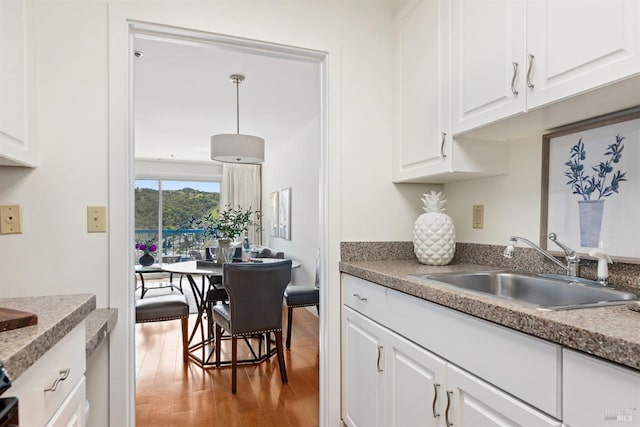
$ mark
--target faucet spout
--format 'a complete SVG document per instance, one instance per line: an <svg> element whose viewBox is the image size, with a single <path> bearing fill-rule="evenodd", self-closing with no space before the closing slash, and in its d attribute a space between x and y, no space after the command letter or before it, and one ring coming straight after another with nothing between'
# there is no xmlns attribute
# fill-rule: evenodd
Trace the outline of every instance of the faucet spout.
<svg viewBox="0 0 640 427"><path fill-rule="evenodd" d="M522 242L526 244L562 268L569 274L567 265L566 266L556 258L546 251L531 241L525 238L518 236L510 236L509 244L506 248L503 254L505 257L510 258L513 254L514 246L518 241Z"/></svg>

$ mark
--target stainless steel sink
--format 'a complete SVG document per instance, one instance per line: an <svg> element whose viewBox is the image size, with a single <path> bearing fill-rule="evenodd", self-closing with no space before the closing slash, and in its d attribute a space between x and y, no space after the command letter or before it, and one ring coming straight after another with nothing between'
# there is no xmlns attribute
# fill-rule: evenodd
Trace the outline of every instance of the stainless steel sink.
<svg viewBox="0 0 640 427"><path fill-rule="evenodd" d="M437 281L460 289L492 296L503 299L533 305L540 309L547 310L557 310L607 306L627 303L639 299L634 294L604 287L594 282L581 279L577 281L568 281L569 277L547 277L524 273L504 271L483 271L477 272L445 273L416 275L416 277Z"/></svg>

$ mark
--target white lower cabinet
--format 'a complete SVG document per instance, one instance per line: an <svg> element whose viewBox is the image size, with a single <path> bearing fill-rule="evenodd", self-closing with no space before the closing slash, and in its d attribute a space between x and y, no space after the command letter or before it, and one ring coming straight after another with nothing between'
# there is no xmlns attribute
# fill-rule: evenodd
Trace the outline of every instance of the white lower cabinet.
<svg viewBox="0 0 640 427"><path fill-rule="evenodd" d="M447 406L450 410L445 410L445 425L476 427L517 427L521 426L534 427L541 427L562 426L561 422L548 416L473 375L472 375L453 365L448 365L447 374Z"/></svg>
<svg viewBox="0 0 640 427"><path fill-rule="evenodd" d="M351 427L379 426L400 427L427 426L431 427L548 426L562 426L561 422L538 408L532 403L517 398L475 374L479 373L509 388L511 383L498 375L490 375L491 368L468 372L441 355L450 354L458 359L454 352L448 353L444 347L439 347L439 355L426 349L417 334L401 334L389 325L403 325L392 320L399 316L416 325L418 329L435 331L441 336L456 333L449 341L468 341L460 324L449 332L448 320L434 318L425 320L401 299L399 293L349 275L342 275L343 294L342 389L342 413L345 424ZM556 363L548 359L560 354L553 348L536 348L537 342L517 341L516 346L530 345L529 352L538 353L537 357L545 368L552 371L544 381L552 383L552 394L556 387ZM492 368L501 370L508 376L517 378L521 354L516 351L511 362L503 353L498 359L505 365ZM486 334L494 333L495 337L481 336L493 353L499 352L498 341L504 337L503 331L493 331L487 322ZM469 357L487 360L481 351L477 352L471 347L466 348ZM536 390L545 390L544 383L529 385ZM475 324L470 322L470 330L476 335ZM511 349L503 346L508 356ZM418 298L402 296L424 302Z"/></svg>
<svg viewBox="0 0 640 427"><path fill-rule="evenodd" d="M440 426L439 421L442 417L445 374L446 365L445 361L349 308L345 307L343 311L344 336L343 395L343 420L349 427L390 426L399 427L422 426Z"/></svg>
<svg viewBox="0 0 640 427"><path fill-rule="evenodd" d="M616 425L628 427L640 427L640 372L578 352L564 349L563 354L563 382L564 422L567 427L608 427Z"/></svg>
<svg viewBox="0 0 640 427"><path fill-rule="evenodd" d="M86 368L85 345L85 326L83 321L50 349L18 378L14 382L11 389L11 394L19 398L19 417L20 425L32 427L85 427L85 372Z"/></svg>

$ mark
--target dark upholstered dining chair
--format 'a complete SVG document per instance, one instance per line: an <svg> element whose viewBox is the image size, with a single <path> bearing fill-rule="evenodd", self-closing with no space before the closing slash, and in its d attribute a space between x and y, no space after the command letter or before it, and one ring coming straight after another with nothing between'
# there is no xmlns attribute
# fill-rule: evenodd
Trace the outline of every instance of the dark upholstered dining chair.
<svg viewBox="0 0 640 427"><path fill-rule="evenodd" d="M136 300L135 306L136 314L136 323L156 322L174 320L181 319L183 359L184 364L188 362L188 329L189 307L186 295L180 294L172 294L170 295L164 295L141 299Z"/></svg>
<svg viewBox="0 0 640 427"><path fill-rule="evenodd" d="M285 289L291 278L291 259L277 262L260 264L242 263L228 263L223 265L223 284L229 297L229 301L212 306L213 320L215 324L216 356L216 366L220 367L220 345L223 329L231 336L232 344L232 394L237 392L237 338L267 333L274 332L277 355L281 378L283 384L287 384L287 379L282 340L282 302Z"/></svg>
<svg viewBox="0 0 640 427"><path fill-rule="evenodd" d="M293 314L293 309L299 307L316 306L319 315L319 272L320 266L319 249L316 256L315 275L314 286L289 284L285 291L285 301L287 308L287 325L286 348L290 349L291 345L291 337Z"/></svg>

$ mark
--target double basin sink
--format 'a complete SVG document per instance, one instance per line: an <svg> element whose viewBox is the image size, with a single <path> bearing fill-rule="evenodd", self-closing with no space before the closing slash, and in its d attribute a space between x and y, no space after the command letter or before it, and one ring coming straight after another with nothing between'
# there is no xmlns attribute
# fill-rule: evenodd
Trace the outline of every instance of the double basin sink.
<svg viewBox="0 0 640 427"><path fill-rule="evenodd" d="M635 294L605 287L596 282L571 276L549 275L537 275L508 271L481 271L477 272L458 272L414 275L417 277L443 283L464 290L492 296L506 300L532 305L541 310L561 310L624 304L638 300Z"/></svg>

